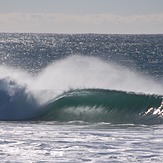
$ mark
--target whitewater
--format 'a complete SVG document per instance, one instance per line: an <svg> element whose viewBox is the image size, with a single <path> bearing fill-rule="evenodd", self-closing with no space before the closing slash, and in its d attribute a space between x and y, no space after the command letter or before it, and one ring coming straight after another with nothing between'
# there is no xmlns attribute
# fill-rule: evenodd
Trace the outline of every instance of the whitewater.
<svg viewBox="0 0 163 163"><path fill-rule="evenodd" d="M1 154L0 156L1 162L109 162L160 162L163 157L161 152L163 113L162 53L162 47L159 41L163 39L162 35L73 35L19 34L1 34L0 47L1 51L0 82L0 116L1 134L0 138Z"/></svg>

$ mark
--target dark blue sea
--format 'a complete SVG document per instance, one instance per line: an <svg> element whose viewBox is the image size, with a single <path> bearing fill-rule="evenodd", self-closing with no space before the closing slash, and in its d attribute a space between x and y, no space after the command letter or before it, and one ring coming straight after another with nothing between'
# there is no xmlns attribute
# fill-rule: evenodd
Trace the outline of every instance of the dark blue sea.
<svg viewBox="0 0 163 163"><path fill-rule="evenodd" d="M3 162L59 162L98 162L121 162L162 162L163 158L163 49L163 35L129 35L85 34L20 34L0 33L0 141L0 161Z"/></svg>

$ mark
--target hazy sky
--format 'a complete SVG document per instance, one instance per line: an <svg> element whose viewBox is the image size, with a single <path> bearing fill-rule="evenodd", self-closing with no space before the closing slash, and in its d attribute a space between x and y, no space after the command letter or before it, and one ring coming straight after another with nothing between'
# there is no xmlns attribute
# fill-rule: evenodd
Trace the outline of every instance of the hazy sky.
<svg viewBox="0 0 163 163"><path fill-rule="evenodd" d="M163 0L0 0L0 32L33 32L56 33L112 33L130 33L136 34L142 33L146 34L151 33L163 33Z"/></svg>

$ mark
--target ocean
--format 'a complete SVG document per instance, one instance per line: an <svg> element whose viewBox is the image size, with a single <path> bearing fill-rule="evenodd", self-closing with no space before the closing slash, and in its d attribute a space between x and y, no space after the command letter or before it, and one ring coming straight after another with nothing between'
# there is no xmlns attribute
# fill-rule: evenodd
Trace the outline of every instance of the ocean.
<svg viewBox="0 0 163 163"><path fill-rule="evenodd" d="M73 163L80 162L114 162L118 163L127 162L162 162L163 158L163 49L163 35L120 35L116 34L112 35L106 34L52 34L0 33L0 142L0 162L24 162L28 163L59 162Z"/></svg>

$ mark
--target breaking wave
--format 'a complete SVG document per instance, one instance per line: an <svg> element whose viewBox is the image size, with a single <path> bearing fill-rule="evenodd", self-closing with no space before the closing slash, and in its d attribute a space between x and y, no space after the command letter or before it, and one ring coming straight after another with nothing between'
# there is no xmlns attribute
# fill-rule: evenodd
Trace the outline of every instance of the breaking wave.
<svg viewBox="0 0 163 163"><path fill-rule="evenodd" d="M0 67L0 120L11 121L25 120L48 121L75 121L98 122L118 123L153 124L163 123L163 108L162 104L163 98L161 85L151 80L146 79L139 74L130 71L126 68L118 66L112 63L107 63L96 58L92 57L72 56L56 62L49 66L38 75L35 77L29 75L22 71L17 71L7 67Z"/></svg>

